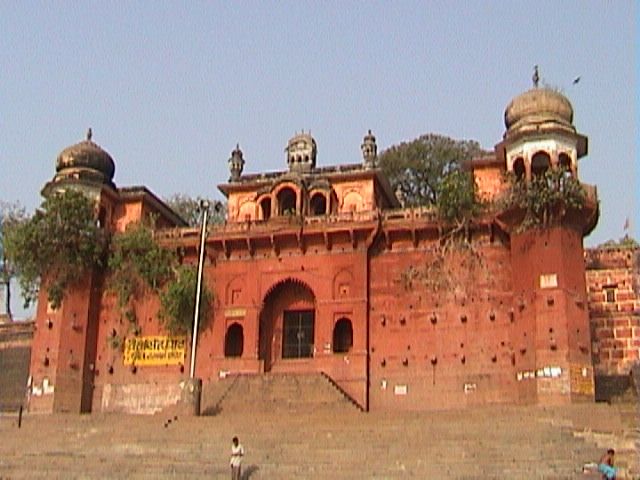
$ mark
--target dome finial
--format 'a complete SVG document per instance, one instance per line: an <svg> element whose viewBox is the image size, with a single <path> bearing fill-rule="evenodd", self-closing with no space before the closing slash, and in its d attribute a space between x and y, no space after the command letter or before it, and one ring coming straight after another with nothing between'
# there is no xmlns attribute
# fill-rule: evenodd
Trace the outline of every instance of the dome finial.
<svg viewBox="0 0 640 480"><path fill-rule="evenodd" d="M534 72L532 78L533 84L535 88L538 88L539 81L540 79L539 74L539 70L538 65L534 65Z"/></svg>
<svg viewBox="0 0 640 480"><path fill-rule="evenodd" d="M92 139L92 129L93 128L89 127L86 135L87 141L91 141Z"/></svg>

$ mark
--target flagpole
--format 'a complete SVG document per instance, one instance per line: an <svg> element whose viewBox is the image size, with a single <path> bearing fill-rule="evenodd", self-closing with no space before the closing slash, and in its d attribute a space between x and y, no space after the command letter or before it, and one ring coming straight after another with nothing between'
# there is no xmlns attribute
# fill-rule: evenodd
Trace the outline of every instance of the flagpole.
<svg viewBox="0 0 640 480"><path fill-rule="evenodd" d="M204 262L205 244L209 205L208 201L201 200L200 205L202 212L202 220L201 229L200 248L198 266L194 314L192 337L192 342L190 368L190 378L193 379L195 372L195 363L199 323L200 303L201 297L202 283Z"/></svg>

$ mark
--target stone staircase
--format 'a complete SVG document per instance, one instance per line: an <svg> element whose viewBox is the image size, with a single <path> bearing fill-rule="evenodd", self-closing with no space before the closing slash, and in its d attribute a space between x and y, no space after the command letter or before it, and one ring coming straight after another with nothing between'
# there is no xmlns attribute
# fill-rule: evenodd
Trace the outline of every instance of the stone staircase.
<svg viewBox="0 0 640 480"><path fill-rule="evenodd" d="M223 412L284 412L293 413L309 411L328 410L338 413L355 409L359 407L327 377L321 374L286 374L275 373L263 375L254 375L244 374L230 375L219 381L203 385L203 392L201 402L201 411L203 415L215 415Z"/></svg>
<svg viewBox="0 0 640 480"><path fill-rule="evenodd" d="M619 402L610 407L617 414L595 418L587 419L583 417L573 419L574 436L599 447L601 451L612 448L616 451L616 465L627 474L627 478L640 479L640 405L636 402ZM589 410L585 409L585 414L589 414Z"/></svg>
<svg viewBox="0 0 640 480"><path fill-rule="evenodd" d="M19 430L15 417L0 417L0 438L12 440L0 443L0 479L52 478L215 479L228 479L228 459L231 437L238 435L245 448L244 480L277 479L562 479L594 479L599 477L582 473L582 465L595 462L607 447L617 448L617 463L623 468L619 479L638 478L632 451L624 446L637 424L629 424L635 405L586 404L561 407L488 407L439 412L385 412L361 413L348 404L343 411L321 408L313 410L233 411L223 403L216 415L197 417L98 415L75 415L27 416ZM235 384L244 396L253 391L254 381L242 378ZM291 378L270 381L295 384Z"/></svg>

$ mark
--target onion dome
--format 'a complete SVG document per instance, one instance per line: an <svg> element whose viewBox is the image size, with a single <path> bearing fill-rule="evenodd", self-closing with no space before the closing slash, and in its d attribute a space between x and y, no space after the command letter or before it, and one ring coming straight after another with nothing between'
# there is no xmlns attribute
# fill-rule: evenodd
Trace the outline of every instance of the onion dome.
<svg viewBox="0 0 640 480"><path fill-rule="evenodd" d="M56 175L53 181L57 181L68 178L82 180L87 180L107 184L112 184L115 171L115 164L111 156L103 149L98 145L92 141L92 130L88 129L87 139L64 149L58 156L56 162Z"/></svg>
<svg viewBox="0 0 640 480"><path fill-rule="evenodd" d="M573 107L567 98L559 92L548 88L540 88L536 87L514 98L506 108L504 116L506 129L505 138L516 136L528 133L559 131L563 131L575 134L576 130L572 123L573 119Z"/></svg>

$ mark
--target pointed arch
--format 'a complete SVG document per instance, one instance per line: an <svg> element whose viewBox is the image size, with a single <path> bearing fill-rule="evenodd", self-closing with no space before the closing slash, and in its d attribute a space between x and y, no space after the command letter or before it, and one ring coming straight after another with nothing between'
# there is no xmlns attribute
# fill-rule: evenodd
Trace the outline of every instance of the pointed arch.
<svg viewBox="0 0 640 480"><path fill-rule="evenodd" d="M224 353L225 357L241 357L243 353L244 341L244 333L242 325L236 322L235 322L228 327L225 336Z"/></svg>
<svg viewBox="0 0 640 480"><path fill-rule="evenodd" d="M341 317L336 323L333 330L333 340L332 344L334 353L347 353L353 348L353 328L351 320L345 317Z"/></svg>
<svg viewBox="0 0 640 480"><path fill-rule="evenodd" d="M532 176L538 176L543 175L549 169L551 165L551 161L550 157L548 153L544 151L539 151L533 155L531 159L531 170Z"/></svg>
<svg viewBox="0 0 640 480"><path fill-rule="evenodd" d="M259 359L263 362L265 371L270 371L274 364L289 359L312 358L315 352L315 332L316 298L314 292L306 282L294 277L287 277L272 285L265 293L260 315L259 332Z"/></svg>

